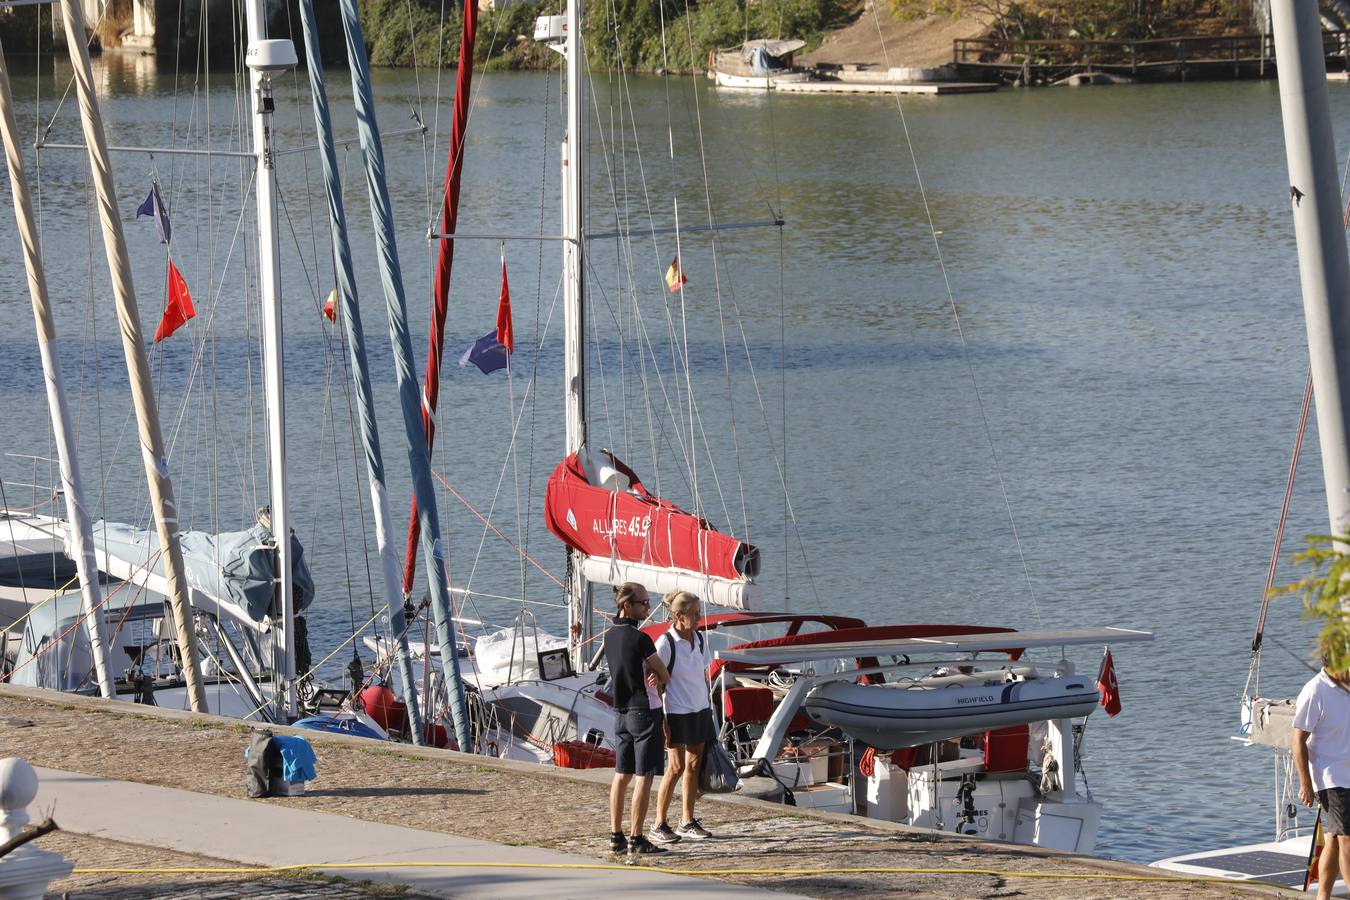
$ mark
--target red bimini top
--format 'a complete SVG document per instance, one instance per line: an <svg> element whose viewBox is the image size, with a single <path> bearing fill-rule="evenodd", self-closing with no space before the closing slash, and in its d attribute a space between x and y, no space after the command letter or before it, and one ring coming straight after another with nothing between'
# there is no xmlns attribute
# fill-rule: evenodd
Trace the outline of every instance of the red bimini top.
<svg viewBox="0 0 1350 900"><path fill-rule="evenodd" d="M591 483L577 453L567 456L555 469L548 482L546 496L546 524L565 544L592 557L617 559L663 568L680 569L733 580L756 577L759 567L759 553L755 547L717 531L710 524L647 492L635 472L607 451L600 451L599 457L629 484L612 489Z"/></svg>

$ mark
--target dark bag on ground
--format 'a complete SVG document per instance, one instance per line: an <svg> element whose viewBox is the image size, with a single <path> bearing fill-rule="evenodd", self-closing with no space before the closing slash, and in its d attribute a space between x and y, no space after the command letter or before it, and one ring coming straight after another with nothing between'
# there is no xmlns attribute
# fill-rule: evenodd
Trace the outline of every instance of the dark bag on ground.
<svg viewBox="0 0 1350 900"><path fill-rule="evenodd" d="M279 749L273 738L273 733L268 730L256 730L251 732L249 744L244 753L247 759L246 782L247 797L256 798L273 796L270 785L271 776L274 771L279 774L283 768Z"/></svg>
<svg viewBox="0 0 1350 900"><path fill-rule="evenodd" d="M709 741L704 746L700 776L700 788L703 793L733 793L740 783L736 768L725 750L718 741Z"/></svg>

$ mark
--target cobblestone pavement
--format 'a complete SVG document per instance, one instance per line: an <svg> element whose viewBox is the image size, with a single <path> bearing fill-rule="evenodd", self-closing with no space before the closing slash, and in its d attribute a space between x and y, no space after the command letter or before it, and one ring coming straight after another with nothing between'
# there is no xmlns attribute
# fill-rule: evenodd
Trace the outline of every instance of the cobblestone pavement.
<svg viewBox="0 0 1350 900"><path fill-rule="evenodd" d="M866 819L823 818L791 814L785 808L704 798L699 805L700 819L721 839L699 843L685 842L659 859L662 866L691 874L730 869L936 868L966 872L722 875L708 877L818 897L853 896L906 898L1145 898L1250 896L1251 889L1186 881L1158 882L1151 879L1165 873L1005 845L984 844L870 825ZM303 796L259 801L510 844L532 845L614 861L607 851L607 781L602 777L576 779L546 767L526 767L383 744L336 741L311 732L319 776ZM170 719L126 705L101 705L80 699L37 700L0 693L0 726L5 736L5 753L19 755L36 765L243 799L246 726L212 718ZM241 879L210 890L227 891L256 881ZM287 880L268 889L298 890L302 883ZM1074 877L1050 880L1037 877L1055 871ZM192 890L207 891L208 882L194 877ZM1122 871L1145 880L1114 880Z"/></svg>
<svg viewBox="0 0 1350 900"><path fill-rule="evenodd" d="M236 897L251 900L284 900L288 898L314 898L324 900L364 900L395 897L416 900L422 896L391 886L341 880L324 876L302 875L284 876L194 872L156 874L141 872L133 873L77 873L49 885L47 900L129 900L152 897L164 900L231 900ZM59 831L38 839L36 845L45 850L61 853L78 868L193 869L237 868L233 862Z"/></svg>

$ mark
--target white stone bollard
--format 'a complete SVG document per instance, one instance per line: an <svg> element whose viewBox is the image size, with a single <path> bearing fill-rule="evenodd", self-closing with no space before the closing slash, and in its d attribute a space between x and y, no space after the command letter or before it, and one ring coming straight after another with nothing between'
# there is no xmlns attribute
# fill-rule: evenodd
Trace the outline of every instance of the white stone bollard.
<svg viewBox="0 0 1350 900"><path fill-rule="evenodd" d="M74 867L60 854L42 850L29 842L0 858L0 900L41 900L50 882L69 875ZM0 844L22 833L30 821L28 808L37 795L38 779L35 770L22 759L11 757L0 760Z"/></svg>

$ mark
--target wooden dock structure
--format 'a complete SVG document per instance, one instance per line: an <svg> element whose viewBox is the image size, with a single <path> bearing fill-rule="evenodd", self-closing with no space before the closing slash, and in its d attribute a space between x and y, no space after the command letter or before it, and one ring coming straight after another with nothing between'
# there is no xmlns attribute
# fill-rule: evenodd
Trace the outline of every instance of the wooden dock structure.
<svg viewBox="0 0 1350 900"><path fill-rule="evenodd" d="M996 82L981 83L940 81L926 82L909 82L822 80L775 84L774 90L781 94L862 94L939 95L989 92L997 90L1000 85Z"/></svg>
<svg viewBox="0 0 1350 900"><path fill-rule="evenodd" d="M1273 77L1275 73L1274 41L1271 35L1245 34L1228 36L1160 38L1123 41L1083 40L1007 40L996 38L957 39L953 43L953 64L963 79L974 81L996 80L1006 84L1038 85L1055 83L1080 73L1097 73L1122 80L1144 81L1205 80ZM1350 71L1350 32L1323 32L1323 42L1328 71Z"/></svg>

